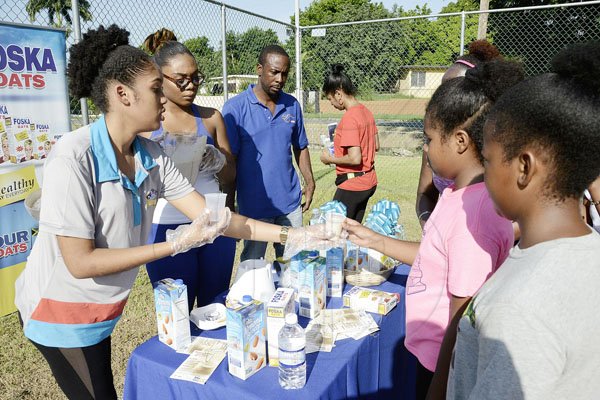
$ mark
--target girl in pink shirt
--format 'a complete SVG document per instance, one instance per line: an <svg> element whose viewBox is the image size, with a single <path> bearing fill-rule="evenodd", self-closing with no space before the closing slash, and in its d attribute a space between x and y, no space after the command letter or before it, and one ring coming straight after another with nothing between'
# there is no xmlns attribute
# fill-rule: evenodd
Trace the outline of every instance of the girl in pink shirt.
<svg viewBox="0 0 600 400"><path fill-rule="evenodd" d="M361 246L372 248L412 266L406 286L406 330L405 347L418 358L417 373L417 398L434 398L444 398L451 354L456 335L456 325L470 299L505 259L514 239L511 222L497 214L483 182L482 145L482 127L488 112L495 100L503 91L524 78L521 66L512 62L494 60L467 71L467 75L446 81L434 93L427 108L424 123L425 142L424 151L429 165L436 175L453 180L454 184L444 190L438 203L424 226L421 243L402 241L380 235L351 220L346 220L345 227L350 235L350 240Z"/></svg>

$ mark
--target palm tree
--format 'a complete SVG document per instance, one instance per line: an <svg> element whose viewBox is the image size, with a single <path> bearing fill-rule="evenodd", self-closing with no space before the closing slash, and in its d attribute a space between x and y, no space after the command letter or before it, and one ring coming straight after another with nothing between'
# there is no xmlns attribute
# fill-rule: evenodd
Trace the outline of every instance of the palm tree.
<svg viewBox="0 0 600 400"><path fill-rule="evenodd" d="M31 21L34 21L38 13L46 10L48 14L49 23L56 27L64 27L64 21L66 21L66 26L70 26L73 22L69 13L71 10L71 0L29 0L26 6L26 10ZM85 21L90 21L92 17L90 10L90 3L86 0L79 0L79 11L81 19Z"/></svg>

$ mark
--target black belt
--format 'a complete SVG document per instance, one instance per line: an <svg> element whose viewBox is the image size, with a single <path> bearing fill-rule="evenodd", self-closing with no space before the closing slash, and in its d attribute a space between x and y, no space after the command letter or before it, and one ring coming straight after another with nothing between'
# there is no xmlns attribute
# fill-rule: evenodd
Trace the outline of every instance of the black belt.
<svg viewBox="0 0 600 400"><path fill-rule="evenodd" d="M357 172L345 173L337 175L335 182L335 185L338 186L349 179L351 179L357 177L362 176L370 172L374 169L374 167L370 169L371 170Z"/></svg>

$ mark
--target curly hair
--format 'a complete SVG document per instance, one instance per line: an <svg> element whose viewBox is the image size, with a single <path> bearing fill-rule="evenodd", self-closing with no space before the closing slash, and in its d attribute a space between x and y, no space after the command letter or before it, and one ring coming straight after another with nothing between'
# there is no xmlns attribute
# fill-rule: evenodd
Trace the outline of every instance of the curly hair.
<svg viewBox="0 0 600 400"><path fill-rule="evenodd" d="M137 76L151 68L155 68L149 56L141 50L128 45L129 32L113 24L107 29L101 25L95 30L90 30L84 34L81 41L70 48L70 57L67 72L70 93L76 98L90 97L96 106L104 113L108 111L108 99L107 92L108 82L117 81L128 86L132 86Z"/></svg>
<svg viewBox="0 0 600 400"><path fill-rule="evenodd" d="M194 58L193 54L190 51L185 45L177 41L175 34L171 31L163 27L162 29L148 36L142 45L153 55L154 62L161 68L168 64L174 57L182 54L186 54Z"/></svg>
<svg viewBox="0 0 600 400"><path fill-rule="evenodd" d="M466 131L475 145L476 153L481 163L483 159L481 152L483 145L483 125L492 105L505 90L523 79L524 73L521 64L512 61L494 60L468 70L465 76L451 79L443 83L434 93L426 109L426 115L435 126L442 130L442 140L447 139L454 129L460 127Z"/></svg>
<svg viewBox="0 0 600 400"><path fill-rule="evenodd" d="M456 61L462 60L467 61L475 65L477 65L483 62L487 62L496 59L502 59L500 52L497 47L493 44L484 39L476 40L470 43L468 47L468 53L462 56L458 57Z"/></svg>
<svg viewBox="0 0 600 400"><path fill-rule="evenodd" d="M489 123L492 127L489 138L502 146L505 161L510 161L526 148L537 149L544 155L544 162L548 163L550 171L547 177L543 196L560 201L569 198L578 198L587 186L600 175L600 120L597 115L600 108L600 41L572 45L558 53L553 59L551 65L553 72L533 77L508 90L497 102L490 114Z"/></svg>
<svg viewBox="0 0 600 400"><path fill-rule="evenodd" d="M350 78L346 75L344 71L344 67L340 64L333 64L331 67L331 71L326 75L322 89L325 94L333 94L336 90L341 89L347 94L352 96L356 94L356 89Z"/></svg>

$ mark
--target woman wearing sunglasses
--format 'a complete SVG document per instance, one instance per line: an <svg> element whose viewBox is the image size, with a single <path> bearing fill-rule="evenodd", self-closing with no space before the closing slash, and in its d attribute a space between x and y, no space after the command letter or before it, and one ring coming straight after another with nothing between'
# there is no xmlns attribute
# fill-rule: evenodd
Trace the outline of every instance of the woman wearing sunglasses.
<svg viewBox="0 0 600 400"><path fill-rule="evenodd" d="M219 192L221 187L235 180L235 161L231 154L222 116L216 109L199 106L193 103L200 85L204 79L192 54L186 46L178 42L172 31L162 29L146 37L144 45L154 58L163 75L163 92L168 101L165 105L164 119L159 129L146 135L152 139L161 142L166 151L197 191L203 194ZM235 254L235 240L227 237L219 237L210 245L200 247L176 256L155 261L147 264L147 269L151 283L167 277L182 279L187 286L190 311L195 301L201 306L211 303L214 297L228 288ZM167 229L175 229L179 224L190 223L189 219L164 200L160 198L153 219L153 225L148 242L152 243L164 241ZM194 152L193 146L199 142L205 143L204 152L200 150Z"/></svg>

